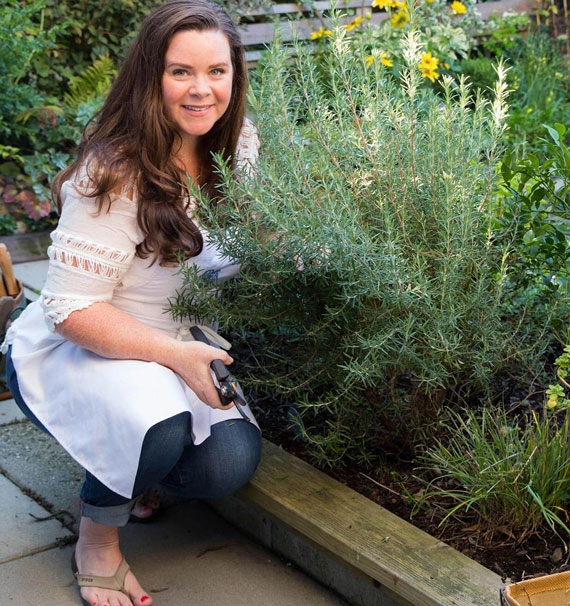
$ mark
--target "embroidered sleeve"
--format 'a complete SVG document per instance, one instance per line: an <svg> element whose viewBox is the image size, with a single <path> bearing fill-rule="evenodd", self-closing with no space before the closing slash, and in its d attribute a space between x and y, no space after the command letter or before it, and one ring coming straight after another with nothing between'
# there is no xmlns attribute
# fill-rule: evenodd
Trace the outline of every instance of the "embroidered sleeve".
<svg viewBox="0 0 570 606"><path fill-rule="evenodd" d="M63 209L57 229L51 235L52 243L48 250L49 262L48 274L40 299L47 325L53 331L55 326L63 321L73 312L87 307L94 303L111 300L114 291L127 271L134 257L136 245L143 239L136 222L136 203L124 197L118 197L113 202L109 211L97 212L95 201L82 195L69 181L62 188Z"/></svg>
<svg viewBox="0 0 570 606"><path fill-rule="evenodd" d="M245 117L243 126L239 136L236 154L236 168L243 174L247 175L255 164L259 153L260 144L257 129L249 119Z"/></svg>

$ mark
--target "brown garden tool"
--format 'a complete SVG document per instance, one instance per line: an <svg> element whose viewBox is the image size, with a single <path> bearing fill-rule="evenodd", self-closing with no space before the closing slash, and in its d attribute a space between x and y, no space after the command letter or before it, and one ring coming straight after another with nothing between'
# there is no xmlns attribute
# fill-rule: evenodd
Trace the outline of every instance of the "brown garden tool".
<svg viewBox="0 0 570 606"><path fill-rule="evenodd" d="M0 268L1 272L0 281L0 342L2 342L6 333L8 327L13 317L16 308L22 308L24 303L24 293L22 284L15 278L11 258L5 244L0 243ZM11 392L0 386L0 401L7 399L11 397ZM5 356L1 354L0 359L0 373L4 374ZM3 380L0 385L4 383Z"/></svg>
<svg viewBox="0 0 570 606"><path fill-rule="evenodd" d="M6 246L4 243L0 243L0 269L2 273L6 294L10 296L15 297L19 294L20 288L14 276L11 258Z"/></svg>

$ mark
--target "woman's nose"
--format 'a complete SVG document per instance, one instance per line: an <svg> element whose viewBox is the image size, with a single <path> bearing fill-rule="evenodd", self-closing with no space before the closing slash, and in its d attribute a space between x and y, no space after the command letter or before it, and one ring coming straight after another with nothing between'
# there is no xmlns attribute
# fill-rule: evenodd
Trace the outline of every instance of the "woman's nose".
<svg viewBox="0 0 570 606"><path fill-rule="evenodd" d="M202 97L207 96L210 92L210 87L207 78L200 76L196 76L198 77L194 78L189 89L189 93L192 95Z"/></svg>

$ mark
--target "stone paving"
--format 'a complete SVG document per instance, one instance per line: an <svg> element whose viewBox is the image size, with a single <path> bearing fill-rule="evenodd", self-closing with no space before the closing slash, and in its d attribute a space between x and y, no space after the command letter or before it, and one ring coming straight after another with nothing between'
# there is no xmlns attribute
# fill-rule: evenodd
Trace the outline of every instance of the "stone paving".
<svg viewBox="0 0 570 606"><path fill-rule="evenodd" d="M273 553L258 545L225 521L204 503L194 501L173 506L155 523L144 525L131 524L121 530L121 541L125 555L142 584L153 596L155 606L301 606L347 606L343 600ZM44 604L69 606L81 604L69 567L78 524L77 498L83 472L58 444L27 421L12 400L0 401L0 546L0 605L37 606ZM40 291L45 274L45 262L40 261L42 268L31 263L15 265L15 274L32 293Z"/></svg>

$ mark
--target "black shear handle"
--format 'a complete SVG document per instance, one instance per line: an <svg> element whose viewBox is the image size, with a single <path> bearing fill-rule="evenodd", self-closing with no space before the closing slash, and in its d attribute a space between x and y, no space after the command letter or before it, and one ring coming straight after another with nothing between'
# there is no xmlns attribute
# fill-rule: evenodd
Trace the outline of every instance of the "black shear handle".
<svg viewBox="0 0 570 606"><path fill-rule="evenodd" d="M211 367L220 383L224 381L231 375L225 364L220 359L216 359L211 363ZM196 326L192 326L190 329L191 334L196 341L199 341L211 346L212 345L204 333L200 328Z"/></svg>
<svg viewBox="0 0 570 606"><path fill-rule="evenodd" d="M232 378L228 369L220 359L214 359L210 365L220 385L217 389L221 402L225 405L233 401L239 413L245 421L251 422L251 420L241 407L247 404L241 397L237 391ZM191 326L190 331L194 339L208 345L212 345L202 330L196 326Z"/></svg>

